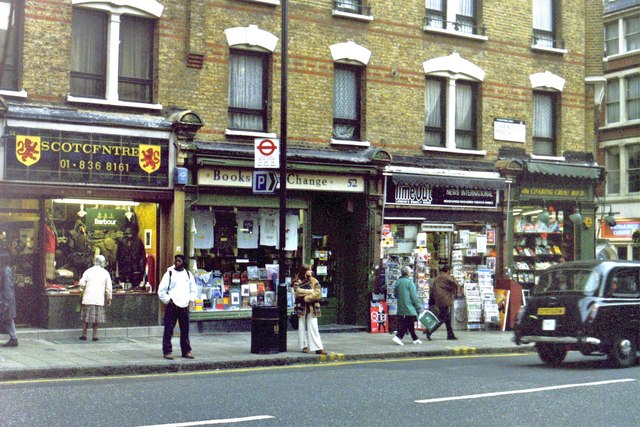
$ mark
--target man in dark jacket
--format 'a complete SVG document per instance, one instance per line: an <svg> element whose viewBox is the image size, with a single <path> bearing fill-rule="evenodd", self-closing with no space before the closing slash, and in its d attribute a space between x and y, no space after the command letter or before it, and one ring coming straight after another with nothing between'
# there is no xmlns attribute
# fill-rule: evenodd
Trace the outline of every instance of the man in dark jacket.
<svg viewBox="0 0 640 427"><path fill-rule="evenodd" d="M431 291L433 295L435 303L439 311L438 316L441 320L432 331L425 331L427 338L431 341L431 334L436 330L444 323L447 328L447 340L457 340L457 337L454 335L451 323L451 313L450 309L453 303L459 287L455 279L449 273L450 267L446 265L441 268L440 272L435 279Z"/></svg>
<svg viewBox="0 0 640 427"><path fill-rule="evenodd" d="M15 324L16 312L15 295L12 270L9 266L9 253L0 253L0 320L2 328L8 331L10 339L6 343L1 346L6 347L18 347L18 342Z"/></svg>

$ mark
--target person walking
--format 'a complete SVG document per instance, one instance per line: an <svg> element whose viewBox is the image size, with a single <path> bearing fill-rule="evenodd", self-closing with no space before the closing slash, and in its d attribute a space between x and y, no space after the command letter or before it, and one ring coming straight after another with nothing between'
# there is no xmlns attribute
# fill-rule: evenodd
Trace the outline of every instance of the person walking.
<svg viewBox="0 0 640 427"><path fill-rule="evenodd" d="M441 320L432 331L425 330L426 339L431 340L431 335L444 323L447 330L447 340L457 340L452 328L451 321L451 307L458 292L459 286L455 279L449 274L450 268L448 265L444 265L434 280L431 291L433 294L435 304L438 308L438 316Z"/></svg>
<svg viewBox="0 0 640 427"><path fill-rule="evenodd" d="M112 281L109 272L105 269L106 263L105 257L101 255L97 255L94 259L94 266L86 270L78 283L83 290L82 300L81 319L83 322L82 335L78 338L83 341L87 339L87 334L88 324L92 322L93 332L93 341L98 341L98 324L106 322L105 300L107 305L111 305L112 295Z"/></svg>
<svg viewBox="0 0 640 427"><path fill-rule="evenodd" d="M310 265L303 264L299 267L297 275L293 283L295 302L295 311L299 318L299 326L298 331L299 345L302 352L307 353L310 351L319 354L328 354L323 348L318 326L318 319L321 315L320 303L322 292L320 283L313 277L313 273Z"/></svg>
<svg viewBox="0 0 640 427"><path fill-rule="evenodd" d="M416 287L412 278L413 272L410 266L404 266L401 270L401 276L396 282L396 286L395 290L397 302L397 315L399 318L399 328L392 340L399 345L404 345L402 340L407 331L409 332L414 344L421 344L422 342L415 333L415 323L417 320L418 312L422 310L422 305L418 299Z"/></svg>
<svg viewBox="0 0 640 427"><path fill-rule="evenodd" d="M10 255L4 252L0 254L0 325L2 330L7 330L10 340L3 344L2 347L17 347L18 343L17 334L15 325L16 311L15 293L13 281L13 273L9 265Z"/></svg>
<svg viewBox="0 0 640 427"><path fill-rule="evenodd" d="M194 359L189 338L189 311L190 307L195 301L197 294L197 288L194 277L185 267L185 259L184 255L179 254L174 256L174 266L168 268L161 280L158 290L158 295L161 301L166 305L164 319L164 329L162 347L164 359L173 360L171 339L177 321L179 322L180 330L180 344L182 357L189 359Z"/></svg>

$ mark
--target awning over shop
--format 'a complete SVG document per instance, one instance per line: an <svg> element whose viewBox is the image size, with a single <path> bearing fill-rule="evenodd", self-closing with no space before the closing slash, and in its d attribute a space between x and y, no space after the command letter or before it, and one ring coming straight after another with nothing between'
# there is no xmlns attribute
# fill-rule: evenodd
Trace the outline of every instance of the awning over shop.
<svg viewBox="0 0 640 427"><path fill-rule="evenodd" d="M604 168L596 165L578 165L562 163L531 161L533 162L526 162L525 167L527 172L562 177L584 179L598 181L602 179L604 175Z"/></svg>
<svg viewBox="0 0 640 427"><path fill-rule="evenodd" d="M490 179L491 178L468 177L438 176L440 175L419 175L393 174L392 178L395 185L414 185L418 184L454 188L480 189L501 190L505 185L505 180L500 178Z"/></svg>

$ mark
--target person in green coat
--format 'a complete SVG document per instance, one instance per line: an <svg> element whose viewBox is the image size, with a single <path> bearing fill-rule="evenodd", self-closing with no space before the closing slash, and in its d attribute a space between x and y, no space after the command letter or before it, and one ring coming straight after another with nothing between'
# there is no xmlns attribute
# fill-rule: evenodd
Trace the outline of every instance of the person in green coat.
<svg viewBox="0 0 640 427"><path fill-rule="evenodd" d="M412 279L413 271L408 265L401 269L401 276L396 282L397 314L399 318L399 328L392 340L399 345L404 345L402 340L407 331L409 332L414 344L419 344L423 343L418 338L415 331L415 324L418 314L422 309L421 303L418 299L416 287Z"/></svg>

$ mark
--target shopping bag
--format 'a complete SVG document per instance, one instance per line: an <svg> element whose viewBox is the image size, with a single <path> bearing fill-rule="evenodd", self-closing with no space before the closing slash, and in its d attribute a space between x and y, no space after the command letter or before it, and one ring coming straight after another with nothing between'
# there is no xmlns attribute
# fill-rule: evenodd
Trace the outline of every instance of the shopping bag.
<svg viewBox="0 0 640 427"><path fill-rule="evenodd" d="M419 321L429 332L433 331L436 326L439 322L439 320L436 315L432 312L428 310L425 310L419 317Z"/></svg>

